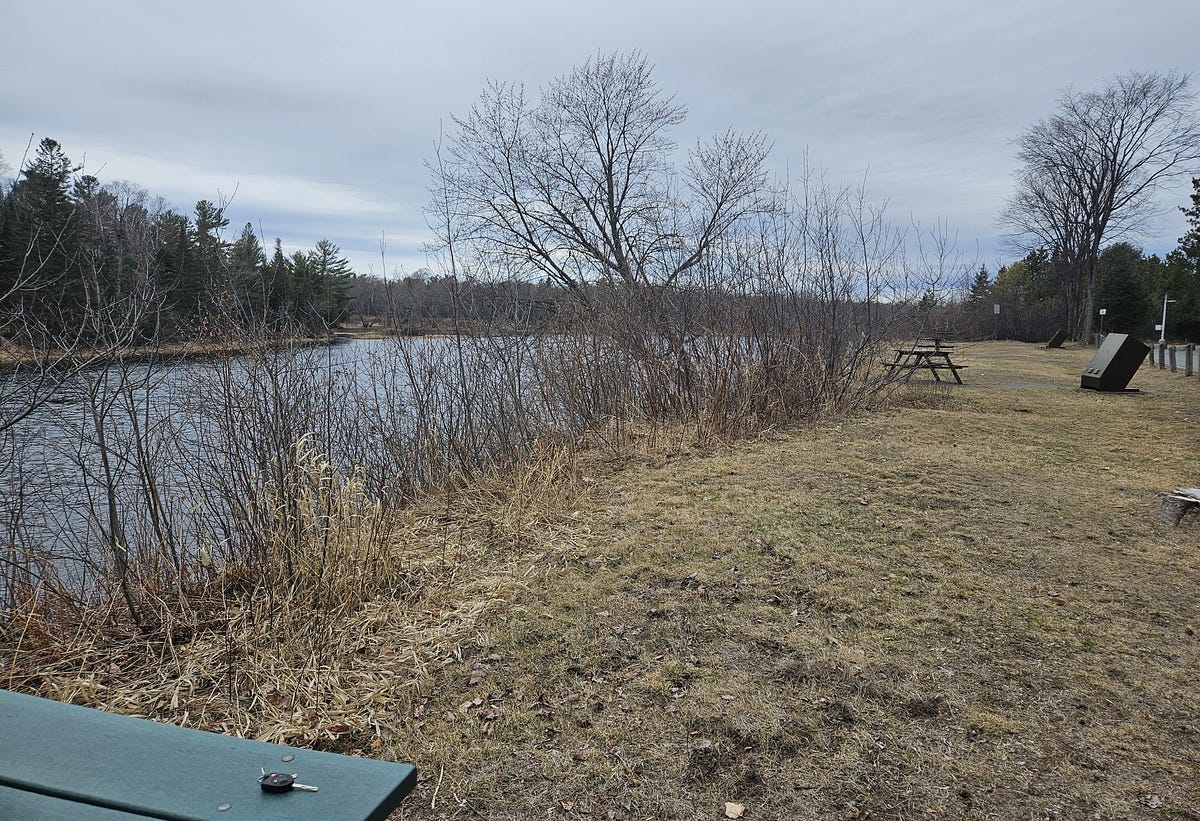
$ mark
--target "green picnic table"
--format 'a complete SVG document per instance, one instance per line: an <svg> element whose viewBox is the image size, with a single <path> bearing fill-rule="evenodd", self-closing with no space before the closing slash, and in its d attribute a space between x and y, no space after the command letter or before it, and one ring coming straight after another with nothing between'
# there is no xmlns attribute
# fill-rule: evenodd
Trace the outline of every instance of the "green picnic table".
<svg viewBox="0 0 1200 821"><path fill-rule="evenodd" d="M225 736L0 690L0 818L27 819L213 819L217 821L293 819L384 819L416 785L417 770L409 765L327 753ZM297 774L296 782L317 787L317 791L264 792L259 785L261 772Z"/></svg>

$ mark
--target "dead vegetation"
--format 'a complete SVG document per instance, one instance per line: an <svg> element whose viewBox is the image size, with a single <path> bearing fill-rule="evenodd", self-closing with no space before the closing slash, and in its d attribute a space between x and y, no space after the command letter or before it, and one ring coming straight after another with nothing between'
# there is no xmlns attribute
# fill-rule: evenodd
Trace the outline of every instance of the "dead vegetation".
<svg viewBox="0 0 1200 821"><path fill-rule="evenodd" d="M404 817L717 818L732 801L753 818L1104 818L1200 816L1197 609L1200 576L1200 524L1194 518L1173 529L1156 521L1156 493L1200 472L1200 404L1195 384L1148 370L1134 379L1143 395L1102 395L1078 391L1078 375L1090 352L992 343L964 351L973 378L962 389L914 385L890 409L717 452L648 455L594 489L579 525L587 540L521 590L503 617L490 620L460 664L443 666L396 741L397 756L422 763L423 780Z"/></svg>
<svg viewBox="0 0 1200 821"><path fill-rule="evenodd" d="M339 478L311 452L297 456L308 476L295 489L295 502L307 527L286 551L293 570L247 578L236 570L219 571L215 581L176 592L159 588L157 596L169 597L149 621L136 626L115 598L107 608L88 608L64 593L12 610L0 633L0 649L5 661L2 687L113 711L274 742L378 754L438 665L461 658L461 643L473 634L476 624L524 584L545 543L563 549L575 541L553 508L527 501L550 498L549 488L571 483L570 464L550 453L514 481L481 481L470 496L451 493L401 511L385 511L368 496L360 478ZM538 543L525 538L528 532L540 534Z"/></svg>
<svg viewBox="0 0 1200 821"><path fill-rule="evenodd" d="M362 542L309 542L300 559L370 548L369 576L316 585L354 605L320 611L285 607L288 588L241 591L233 578L173 611L193 614L152 638L104 612L57 620L77 627L58 631L51 603L7 624L1 637L5 687L239 735L393 758L417 764L422 780L398 815L408 818L718 818L739 804L748 818L1200 818L1199 516L1173 528L1156 520L1157 492L1194 481L1200 472L1200 393L1195 382L1146 368L1132 382L1143 394L1100 395L1076 388L1089 351L991 343L962 350L971 377L962 388L911 383L885 409L728 447L699 450L659 430L618 461L548 450L513 478L482 481L477 492L428 499ZM351 494L313 500L325 517L368 515Z"/></svg>

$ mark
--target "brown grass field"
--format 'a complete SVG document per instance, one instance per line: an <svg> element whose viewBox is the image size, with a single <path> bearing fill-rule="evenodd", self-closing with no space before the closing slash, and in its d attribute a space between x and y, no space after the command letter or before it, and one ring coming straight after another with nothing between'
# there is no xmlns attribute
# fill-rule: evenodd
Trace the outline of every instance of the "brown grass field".
<svg viewBox="0 0 1200 821"><path fill-rule="evenodd" d="M696 818L835 819L997 818L1001 819L1200 818L1200 514L1173 528L1156 520L1159 491L1200 484L1200 381L1144 366L1132 382L1138 394L1096 394L1077 387L1091 351L989 342L960 348L967 385L944 387L913 381L890 408L715 451L646 456L594 481L569 517L575 528L559 549L513 563L512 601L475 625L474 638L436 672L389 743L389 753L419 765L423 778L399 818Z"/></svg>
<svg viewBox="0 0 1200 821"><path fill-rule="evenodd" d="M933 385L918 375L879 409L727 446L698 448L687 433L645 440L622 459L548 451L529 471L377 521L369 503L348 496L333 543L356 571L317 587L346 604L314 611L277 591L249 596L226 584L204 588L167 629L149 635L132 629L120 615L44 607L0 628L0 686L210 730L407 761L421 769L421 779L397 819L871 819L1200 819L1200 513L1173 527L1158 520L1159 492L1200 484L1200 380L1143 366L1129 394L1099 394L1078 389L1090 349L1046 350L1013 342L959 346L967 385ZM367 528L396 546L395 555L379 556Z"/></svg>

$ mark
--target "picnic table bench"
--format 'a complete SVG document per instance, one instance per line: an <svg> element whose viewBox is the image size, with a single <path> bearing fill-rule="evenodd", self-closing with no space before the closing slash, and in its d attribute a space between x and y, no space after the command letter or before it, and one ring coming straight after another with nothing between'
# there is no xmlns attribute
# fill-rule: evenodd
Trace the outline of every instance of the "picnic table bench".
<svg viewBox="0 0 1200 821"><path fill-rule="evenodd" d="M0 690L0 818L119 821L150 818L282 821L286 819L384 819L415 786L417 771L411 766L230 737ZM318 787L318 791L264 792L259 783L261 771L298 774L297 782Z"/></svg>
<svg viewBox="0 0 1200 821"><path fill-rule="evenodd" d="M915 371L922 369L929 369L937 382L942 381L938 371L949 370L957 384L963 384L959 371L969 366L953 363L950 353L954 347L937 337L917 338L913 345L895 349L895 358L890 362L885 360L882 364L888 369L903 371L905 380L910 378Z"/></svg>

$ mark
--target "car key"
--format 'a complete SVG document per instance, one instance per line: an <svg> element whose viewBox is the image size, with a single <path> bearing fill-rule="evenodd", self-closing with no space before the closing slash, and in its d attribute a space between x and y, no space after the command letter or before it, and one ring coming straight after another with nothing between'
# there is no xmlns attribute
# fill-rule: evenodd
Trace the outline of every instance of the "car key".
<svg viewBox="0 0 1200 821"><path fill-rule="evenodd" d="M260 780L260 787L264 792L275 793L284 793L294 789L303 791L318 792L318 787L307 785L294 782L298 774L276 773L268 773L264 770Z"/></svg>

